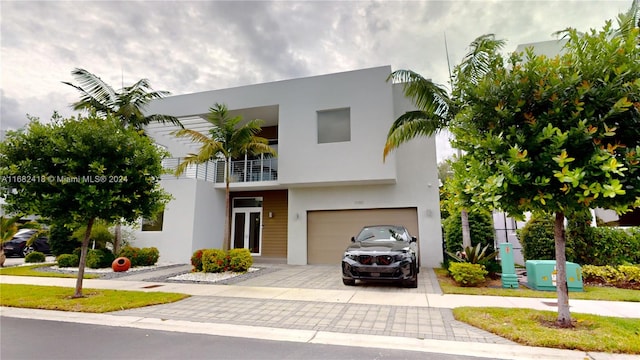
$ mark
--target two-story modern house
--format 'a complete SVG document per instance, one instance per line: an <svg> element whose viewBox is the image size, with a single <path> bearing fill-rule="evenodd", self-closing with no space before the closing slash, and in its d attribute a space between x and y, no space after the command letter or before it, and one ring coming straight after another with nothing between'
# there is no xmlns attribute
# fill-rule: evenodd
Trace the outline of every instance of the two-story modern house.
<svg viewBox="0 0 640 360"><path fill-rule="evenodd" d="M286 259L287 264L338 264L346 247L362 226L374 224L403 224L418 238L423 266L438 266L442 260L442 244L435 142L434 137L417 139L401 147L383 162L382 154L387 132L395 118L413 108L411 101L403 96L401 86L386 81L392 68L385 66L361 70L168 97L151 103L147 112L177 116L185 127L205 133L213 126L205 119L214 103L226 104L232 115L241 115L246 120L257 118L264 120L261 136L267 138L278 154L277 158L253 157L237 159L232 163L231 204L232 247L248 248L257 257ZM160 183L174 198L166 207L160 221L136 233L135 246L155 246L160 250L161 261L187 263L195 250L206 248L222 248L225 214L224 162L212 162L191 167L182 177L166 176ZM174 136L175 126L152 124L146 131L172 154L165 162L166 167L175 167L186 154L198 152L198 145Z"/></svg>

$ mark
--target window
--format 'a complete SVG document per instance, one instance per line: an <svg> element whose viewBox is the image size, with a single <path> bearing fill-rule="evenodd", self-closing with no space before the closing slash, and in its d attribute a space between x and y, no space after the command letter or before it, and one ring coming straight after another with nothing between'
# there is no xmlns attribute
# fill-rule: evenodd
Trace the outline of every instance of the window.
<svg viewBox="0 0 640 360"><path fill-rule="evenodd" d="M143 217L142 222L141 231L162 231L163 226L164 208L154 217L156 218L152 219L144 219Z"/></svg>
<svg viewBox="0 0 640 360"><path fill-rule="evenodd" d="M317 111L317 118L318 140L319 144L325 143L344 142L350 141L350 108Z"/></svg>

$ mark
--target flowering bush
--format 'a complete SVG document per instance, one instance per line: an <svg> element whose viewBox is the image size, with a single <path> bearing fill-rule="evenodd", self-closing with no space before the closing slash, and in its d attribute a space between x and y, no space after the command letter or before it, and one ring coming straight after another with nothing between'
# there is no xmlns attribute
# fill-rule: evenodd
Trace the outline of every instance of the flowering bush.
<svg viewBox="0 0 640 360"><path fill-rule="evenodd" d="M192 271L197 272L203 271L202 257L204 250L205 249L199 249L194 252L191 258L191 264L193 267Z"/></svg>
<svg viewBox="0 0 640 360"><path fill-rule="evenodd" d="M203 251L202 256L202 266L204 272L210 272L214 273L226 271L228 270L229 258L226 252L222 250L218 249L208 249Z"/></svg>
<svg viewBox="0 0 640 360"><path fill-rule="evenodd" d="M124 257L128 258L131 262L131 267L140 266L151 266L155 264L158 260L159 256L159 250L154 247L145 248L141 248L129 246L124 246L118 254L118 257Z"/></svg>
<svg viewBox="0 0 640 360"><path fill-rule="evenodd" d="M230 271L239 272L246 272L251 267L253 263L253 259L249 250L243 248L241 249L231 249L229 252L229 267Z"/></svg>

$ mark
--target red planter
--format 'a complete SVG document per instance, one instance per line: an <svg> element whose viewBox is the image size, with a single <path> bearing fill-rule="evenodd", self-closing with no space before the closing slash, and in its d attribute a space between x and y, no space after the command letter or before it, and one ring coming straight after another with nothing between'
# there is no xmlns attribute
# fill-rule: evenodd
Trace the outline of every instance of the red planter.
<svg viewBox="0 0 640 360"><path fill-rule="evenodd" d="M115 259L112 263L112 268L114 272L121 272L126 271L130 268L131 264L130 260L128 258L124 257L120 257Z"/></svg>

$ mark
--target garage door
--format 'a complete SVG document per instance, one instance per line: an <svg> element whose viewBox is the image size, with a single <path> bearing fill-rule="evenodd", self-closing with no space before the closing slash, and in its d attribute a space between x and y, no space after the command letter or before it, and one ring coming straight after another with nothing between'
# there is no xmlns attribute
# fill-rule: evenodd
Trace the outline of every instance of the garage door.
<svg viewBox="0 0 640 360"><path fill-rule="evenodd" d="M337 210L333 211L310 211L307 215L307 264L340 264L343 252L350 242L351 237L357 235L361 228L368 225L405 225L412 236L418 236L417 208L396 208L392 209Z"/></svg>

